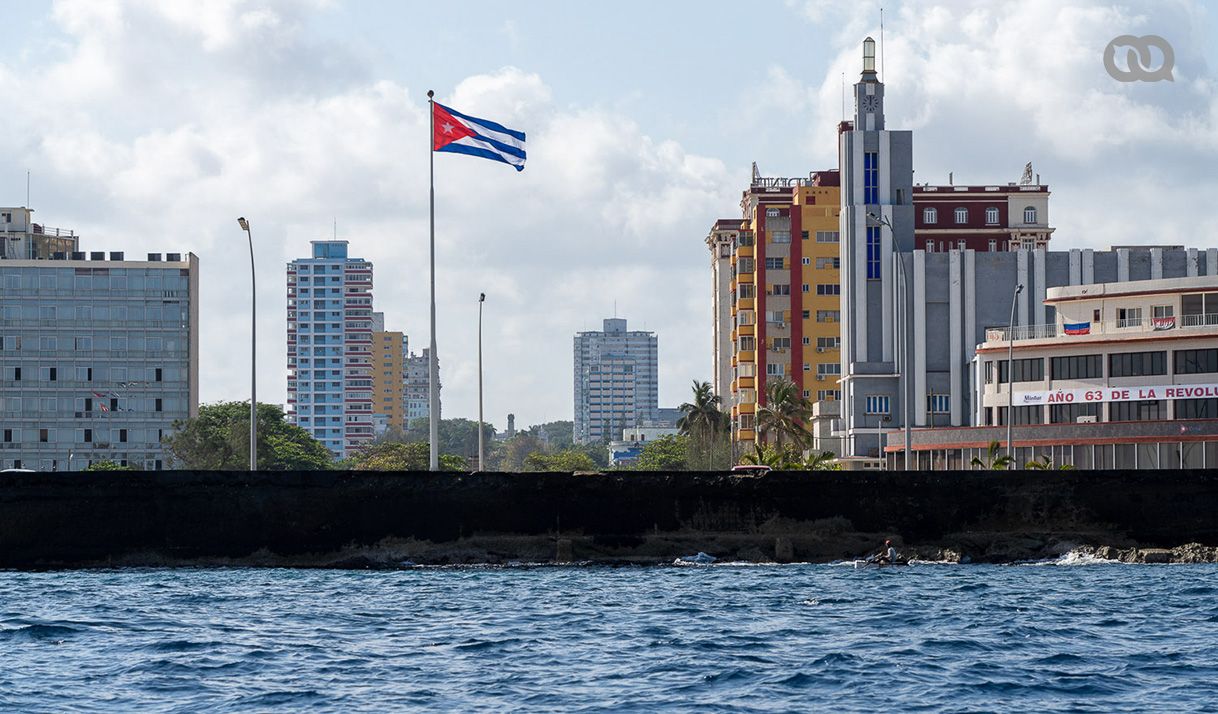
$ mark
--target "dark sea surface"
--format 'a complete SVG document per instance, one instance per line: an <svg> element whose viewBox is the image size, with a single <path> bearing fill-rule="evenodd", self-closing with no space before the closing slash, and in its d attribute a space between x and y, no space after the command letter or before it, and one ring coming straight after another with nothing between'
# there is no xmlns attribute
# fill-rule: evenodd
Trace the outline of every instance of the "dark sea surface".
<svg viewBox="0 0 1218 714"><path fill-rule="evenodd" d="M133 569L0 574L0 709L31 711L97 710L142 711L632 710L743 711L1218 711L1218 567L1063 564L990 566L925 565L876 571L831 565L748 566L424 568L390 572L229 569Z"/></svg>

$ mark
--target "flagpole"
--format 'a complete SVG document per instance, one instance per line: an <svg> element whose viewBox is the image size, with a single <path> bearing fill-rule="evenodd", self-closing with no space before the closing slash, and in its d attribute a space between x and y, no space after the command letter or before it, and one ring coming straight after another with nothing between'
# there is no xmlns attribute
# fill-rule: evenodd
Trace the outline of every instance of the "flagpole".
<svg viewBox="0 0 1218 714"><path fill-rule="evenodd" d="M430 89L427 93L429 100L429 113L430 131L428 139L429 143L429 179L430 191L429 196L430 228L430 332L429 369L429 467L431 471L439 471L438 445L439 435L439 413L436 334L435 263L435 221L434 164L434 92Z"/></svg>

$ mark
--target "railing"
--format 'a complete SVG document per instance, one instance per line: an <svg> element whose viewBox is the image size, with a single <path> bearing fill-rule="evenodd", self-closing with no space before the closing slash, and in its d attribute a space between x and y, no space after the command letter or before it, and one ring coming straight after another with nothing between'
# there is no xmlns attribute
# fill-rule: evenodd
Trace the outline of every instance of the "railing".
<svg viewBox="0 0 1218 714"><path fill-rule="evenodd" d="M1066 333L1063 327L1055 324L1019 326L1012 329L1004 328L988 328L985 335L986 342L997 343L1026 340L1113 334L1127 335L1140 333L1165 332L1179 329L1218 328L1218 313L1210 313L1161 318L1133 318L1085 323L1085 332Z"/></svg>

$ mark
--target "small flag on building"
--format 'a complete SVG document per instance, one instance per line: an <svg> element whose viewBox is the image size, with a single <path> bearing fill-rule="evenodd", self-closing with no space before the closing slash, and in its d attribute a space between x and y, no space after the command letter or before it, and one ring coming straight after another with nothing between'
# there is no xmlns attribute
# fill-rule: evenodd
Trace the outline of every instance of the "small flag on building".
<svg viewBox="0 0 1218 714"><path fill-rule="evenodd" d="M1085 335L1090 333L1090 323L1086 322L1080 323L1065 323L1063 326L1064 333L1067 335Z"/></svg>
<svg viewBox="0 0 1218 714"><path fill-rule="evenodd" d="M523 170L526 158L524 132L509 129L495 122L468 116L433 101L433 150L465 154L503 162L515 167L518 172Z"/></svg>

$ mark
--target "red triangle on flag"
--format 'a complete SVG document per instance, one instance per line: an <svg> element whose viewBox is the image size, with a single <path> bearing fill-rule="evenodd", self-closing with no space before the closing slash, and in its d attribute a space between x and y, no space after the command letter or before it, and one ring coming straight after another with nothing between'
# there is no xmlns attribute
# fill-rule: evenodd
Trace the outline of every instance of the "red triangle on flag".
<svg viewBox="0 0 1218 714"><path fill-rule="evenodd" d="M433 151L437 151L449 144L463 138L476 135L471 130L455 118L443 107L437 103L433 103Z"/></svg>

